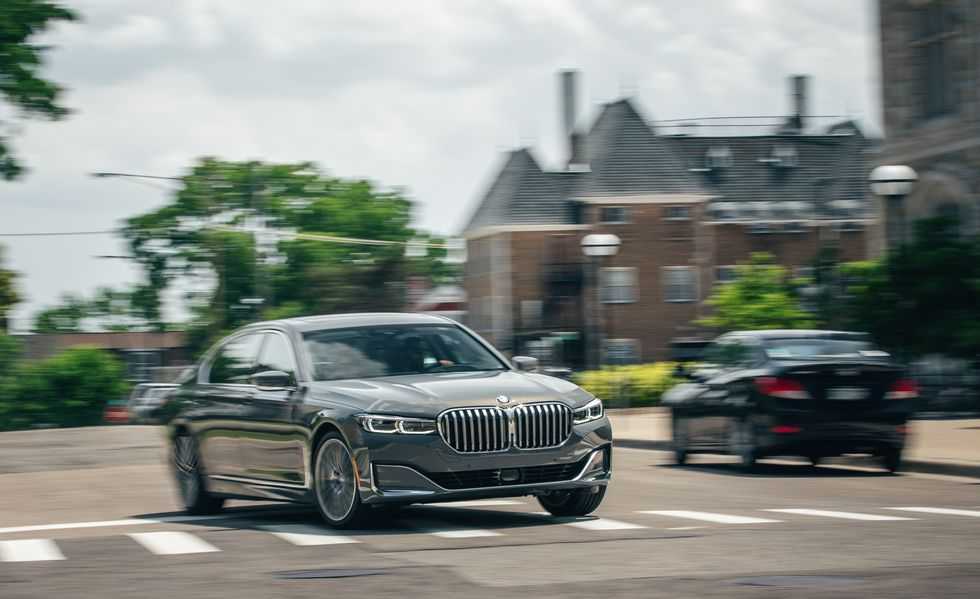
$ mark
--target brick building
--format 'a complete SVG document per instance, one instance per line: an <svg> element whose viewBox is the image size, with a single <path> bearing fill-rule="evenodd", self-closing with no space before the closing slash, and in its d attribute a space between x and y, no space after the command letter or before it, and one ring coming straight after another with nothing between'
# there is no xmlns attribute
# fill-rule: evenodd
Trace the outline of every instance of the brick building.
<svg viewBox="0 0 980 599"><path fill-rule="evenodd" d="M794 111L781 125L762 135L727 136L665 135L646 119L630 98L604 104L586 132L576 127L573 72L562 73L562 103L568 159L561 169L544 169L527 147L507 152L496 177L478 203L465 230L468 258L464 273L469 325L507 351L526 353L557 351L555 361L581 367L589 312L596 305L589 298L601 298L599 313L606 362L652 361L668 357L678 341L707 335L690 323L705 312L712 286L731 280L734 265L756 251L769 251L788 267L806 268L823 245L836 244L844 260L862 259L866 253L865 229L869 216L864 155L869 144L853 122L841 123L814 133L806 113L806 78L793 78ZM582 237L591 232L616 234L623 241L618 255L604 260L596 276L590 277L579 244ZM598 279L599 294L590 281Z"/></svg>
<svg viewBox="0 0 980 599"><path fill-rule="evenodd" d="M919 182L905 202L906 222L909 227L916 219L943 214L956 214L961 220L964 232L977 232L980 228L980 90L980 5L973 0L879 0L879 11L882 94L885 140L875 160L876 164L906 164L918 172ZM878 254L885 249L885 212L879 202L876 206L883 226L875 228L870 240L872 254Z"/></svg>

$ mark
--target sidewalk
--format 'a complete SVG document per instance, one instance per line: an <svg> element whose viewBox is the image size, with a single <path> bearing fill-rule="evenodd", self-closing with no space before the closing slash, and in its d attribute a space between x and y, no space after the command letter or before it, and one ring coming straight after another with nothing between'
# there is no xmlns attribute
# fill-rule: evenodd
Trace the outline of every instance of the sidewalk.
<svg viewBox="0 0 980 599"><path fill-rule="evenodd" d="M957 419L953 420L914 420L909 423L910 441L905 453L904 469L908 471L980 477L980 419ZM670 419L669 410L662 408L611 409L607 413L613 425L615 443L619 446L660 450L670 450Z"/></svg>

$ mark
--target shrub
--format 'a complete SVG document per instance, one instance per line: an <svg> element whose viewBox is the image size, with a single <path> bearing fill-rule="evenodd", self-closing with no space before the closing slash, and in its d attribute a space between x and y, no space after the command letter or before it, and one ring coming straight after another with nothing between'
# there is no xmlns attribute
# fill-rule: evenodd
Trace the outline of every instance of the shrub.
<svg viewBox="0 0 980 599"><path fill-rule="evenodd" d="M632 407L657 405L664 392L681 381L672 376L677 363L671 362L659 362L650 364L608 367L600 370L586 371L577 374L574 378L575 382L591 393L602 398L608 407Z"/></svg>
<svg viewBox="0 0 980 599"><path fill-rule="evenodd" d="M0 380L0 430L20 429L38 425L68 426L82 426L102 423L103 410L107 401L125 396L128 386L123 377L123 367L116 358L103 350L92 348L72 348L45 360L19 363L5 380Z"/></svg>

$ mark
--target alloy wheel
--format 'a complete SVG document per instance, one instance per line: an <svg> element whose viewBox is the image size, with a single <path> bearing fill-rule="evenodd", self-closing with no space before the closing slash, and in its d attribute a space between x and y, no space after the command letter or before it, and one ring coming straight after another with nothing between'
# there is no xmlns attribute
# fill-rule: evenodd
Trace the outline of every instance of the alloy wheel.
<svg viewBox="0 0 980 599"><path fill-rule="evenodd" d="M350 514L354 507L357 490L357 481L351 455L345 444L340 439L333 438L325 440L318 453L316 476L316 493L324 515L330 520L336 522L344 521Z"/></svg>

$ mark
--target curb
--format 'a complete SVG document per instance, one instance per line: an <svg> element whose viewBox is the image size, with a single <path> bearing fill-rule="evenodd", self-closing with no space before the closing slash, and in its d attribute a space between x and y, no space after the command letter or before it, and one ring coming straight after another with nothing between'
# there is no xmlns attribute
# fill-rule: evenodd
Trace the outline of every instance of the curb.
<svg viewBox="0 0 980 599"><path fill-rule="evenodd" d="M935 474L975 478L980 478L980 463L971 463L948 461L934 461L918 459L905 459L902 463L901 471L916 473ZM613 446L625 448L658 451L668 451L672 449L671 442L667 440L620 439L614 439Z"/></svg>

